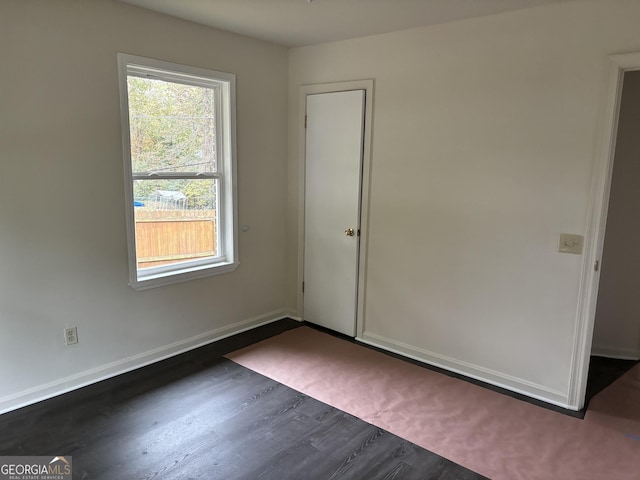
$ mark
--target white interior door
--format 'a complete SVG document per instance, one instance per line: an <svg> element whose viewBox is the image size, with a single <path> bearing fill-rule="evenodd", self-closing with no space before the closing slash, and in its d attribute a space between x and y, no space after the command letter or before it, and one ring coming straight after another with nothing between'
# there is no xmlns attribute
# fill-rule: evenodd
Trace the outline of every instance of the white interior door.
<svg viewBox="0 0 640 480"><path fill-rule="evenodd" d="M362 160L363 147L365 90L349 91L306 95L307 128L306 133L304 296L303 319L350 336L355 336L356 329L357 290Z"/></svg>

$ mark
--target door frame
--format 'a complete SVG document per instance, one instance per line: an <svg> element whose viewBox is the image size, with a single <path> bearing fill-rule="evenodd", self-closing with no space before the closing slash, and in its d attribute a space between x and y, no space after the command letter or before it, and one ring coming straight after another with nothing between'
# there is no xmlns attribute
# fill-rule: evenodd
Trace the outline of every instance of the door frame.
<svg viewBox="0 0 640 480"><path fill-rule="evenodd" d="M305 226L305 186L306 164L306 130L305 123L307 95L359 90L365 90L363 146L361 176L361 191L359 212L360 218L360 242L357 262L356 317L356 338L361 337L363 332L365 309L367 253L368 249L369 210L369 199L371 172L371 151L373 108L373 93L374 83L373 79L366 79L333 83L302 85L299 89L297 126L298 125L298 237L298 260L297 281L296 285L297 295L296 309L299 317L303 318L304 306L304 298L302 290L302 284L304 280Z"/></svg>
<svg viewBox="0 0 640 480"><path fill-rule="evenodd" d="M578 302L577 318L568 396L568 407L578 410L584 406L593 336L600 275L600 270L595 270L595 262L600 262L602 257L611 186L623 82L625 72L640 70L640 53L609 55L608 80L602 103L593 168L584 252Z"/></svg>

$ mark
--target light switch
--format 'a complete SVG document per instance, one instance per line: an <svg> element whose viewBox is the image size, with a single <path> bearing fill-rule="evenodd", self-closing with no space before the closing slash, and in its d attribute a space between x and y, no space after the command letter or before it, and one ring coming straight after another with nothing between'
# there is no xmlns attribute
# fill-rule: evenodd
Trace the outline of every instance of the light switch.
<svg viewBox="0 0 640 480"><path fill-rule="evenodd" d="M582 254L583 250L584 238L582 235L571 234L561 233L560 236L559 248L559 252L563 253Z"/></svg>

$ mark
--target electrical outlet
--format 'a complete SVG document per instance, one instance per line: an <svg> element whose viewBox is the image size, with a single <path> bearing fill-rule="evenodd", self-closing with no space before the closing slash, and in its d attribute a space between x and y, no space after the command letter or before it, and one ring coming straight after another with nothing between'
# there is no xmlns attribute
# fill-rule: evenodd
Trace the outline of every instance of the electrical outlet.
<svg viewBox="0 0 640 480"><path fill-rule="evenodd" d="M68 346L73 345L78 343L77 327L75 325L74 327L70 327L65 329L64 331L65 341L65 345Z"/></svg>

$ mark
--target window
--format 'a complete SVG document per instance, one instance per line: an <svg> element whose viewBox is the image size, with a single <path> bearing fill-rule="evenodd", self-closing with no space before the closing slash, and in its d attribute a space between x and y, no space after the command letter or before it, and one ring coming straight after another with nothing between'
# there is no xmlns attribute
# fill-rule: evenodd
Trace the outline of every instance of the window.
<svg viewBox="0 0 640 480"><path fill-rule="evenodd" d="M237 229L235 191L235 75L123 54L118 54L125 172L125 182L130 283L133 288L142 289L235 270L237 266Z"/></svg>

